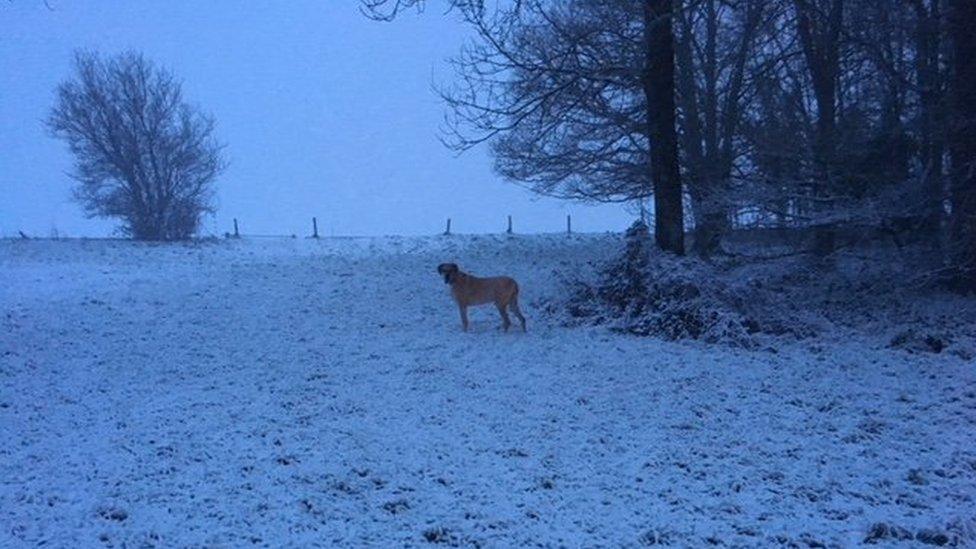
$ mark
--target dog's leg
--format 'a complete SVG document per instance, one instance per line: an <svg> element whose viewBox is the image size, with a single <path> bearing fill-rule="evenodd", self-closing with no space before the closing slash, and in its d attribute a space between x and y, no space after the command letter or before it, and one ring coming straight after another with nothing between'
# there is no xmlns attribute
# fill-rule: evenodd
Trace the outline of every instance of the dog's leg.
<svg viewBox="0 0 976 549"><path fill-rule="evenodd" d="M469 323L467 313L467 307L459 304L459 309L462 322L463 331L467 332Z"/></svg>
<svg viewBox="0 0 976 549"><path fill-rule="evenodd" d="M526 332L526 321L524 317L521 312L518 304L517 295L512 297L509 303L509 307L513 313L520 322L523 332Z"/></svg>
<svg viewBox="0 0 976 549"><path fill-rule="evenodd" d="M503 324L503 331L507 332L511 324L505 304L501 301L497 301L496 306L502 318Z"/></svg>

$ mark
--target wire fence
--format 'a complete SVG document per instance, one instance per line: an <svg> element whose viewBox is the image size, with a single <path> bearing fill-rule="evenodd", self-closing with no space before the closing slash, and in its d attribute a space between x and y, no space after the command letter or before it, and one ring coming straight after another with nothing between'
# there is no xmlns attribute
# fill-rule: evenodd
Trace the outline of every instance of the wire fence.
<svg viewBox="0 0 976 549"><path fill-rule="evenodd" d="M216 238L239 239L243 238L260 239L289 239L306 238L311 239L332 238L370 238L364 235L323 235L320 230L319 222L317 217L312 217L308 226L308 231L301 233L249 233L243 230L244 224L237 218L232 218L232 226L231 230L221 233L217 226L207 231L202 231L198 234L198 238ZM72 239L68 235L54 229L49 236L33 233L29 234L21 230L5 235L0 235L1 239L38 240L55 240ZM502 234L516 234L515 223L512 215L507 215L505 219L505 228ZM569 235L574 234L572 215L567 214L565 218L565 226L562 233ZM443 232L436 233L442 235L463 234L454 232L451 218L446 218ZM86 239L110 239L129 240L129 237L117 236L85 236L79 237Z"/></svg>
<svg viewBox="0 0 976 549"><path fill-rule="evenodd" d="M233 231L224 232L224 238L299 238L298 234L264 234L246 233L241 231L241 225L237 218L233 218ZM318 239L323 238L320 234L317 217L311 217L310 233L303 235L304 238ZM569 235L573 234L572 221L572 215L566 214L565 234ZM507 227L504 234L515 234L513 219L512 215L507 215ZM446 236L452 234L452 218L446 218L445 230L441 234Z"/></svg>

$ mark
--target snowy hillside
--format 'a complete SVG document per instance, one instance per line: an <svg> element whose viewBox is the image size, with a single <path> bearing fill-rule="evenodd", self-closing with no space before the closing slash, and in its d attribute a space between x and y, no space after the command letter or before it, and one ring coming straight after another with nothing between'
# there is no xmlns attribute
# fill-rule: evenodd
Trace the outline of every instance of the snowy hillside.
<svg viewBox="0 0 976 549"><path fill-rule="evenodd" d="M758 351L619 335L601 327L568 327L541 309L564 290L563 276L585 276L620 249L619 235L547 236L224 241L191 245L150 245L119 241L0 241L0 546L377 546L445 544L492 546L752 546L845 547L868 541L894 547L941 542L976 546L976 368L956 354L909 353L863 337L788 342ZM501 333L494 307L474 309L471 333L461 333L459 318L435 266L449 260L478 275L507 274L520 280L529 333Z"/></svg>

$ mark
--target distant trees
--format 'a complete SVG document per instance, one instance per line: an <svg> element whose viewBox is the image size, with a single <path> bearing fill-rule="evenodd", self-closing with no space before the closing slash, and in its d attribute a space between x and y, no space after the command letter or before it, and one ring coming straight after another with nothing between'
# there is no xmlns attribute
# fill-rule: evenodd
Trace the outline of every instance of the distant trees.
<svg viewBox="0 0 976 549"><path fill-rule="evenodd" d="M77 52L74 61L75 75L58 86L56 103L45 123L53 135L66 141L75 158L73 177L79 182L74 194L90 216L111 217L122 220L124 233L136 239L151 240L171 240L188 238L198 230L203 215L212 210L214 180L225 167L222 150L214 135L215 123L213 117L184 102L180 83L170 72L157 66L137 52L108 57L91 52Z"/></svg>

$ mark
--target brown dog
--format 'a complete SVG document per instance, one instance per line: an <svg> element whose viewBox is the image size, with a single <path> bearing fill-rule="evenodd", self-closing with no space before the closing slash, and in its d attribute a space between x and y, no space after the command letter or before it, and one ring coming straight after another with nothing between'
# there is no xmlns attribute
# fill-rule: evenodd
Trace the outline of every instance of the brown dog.
<svg viewBox="0 0 976 549"><path fill-rule="evenodd" d="M450 263L445 263L438 266L437 272L443 276L445 283L450 285L453 298L459 306L463 329L467 332L468 326L467 307L485 304L493 302L498 309L503 321L503 328L506 332L511 324L508 314L508 309L517 317L521 324L522 329L526 332L526 321L520 310L518 303L519 288L517 282L509 277L493 277L481 278L462 272L456 264Z"/></svg>

